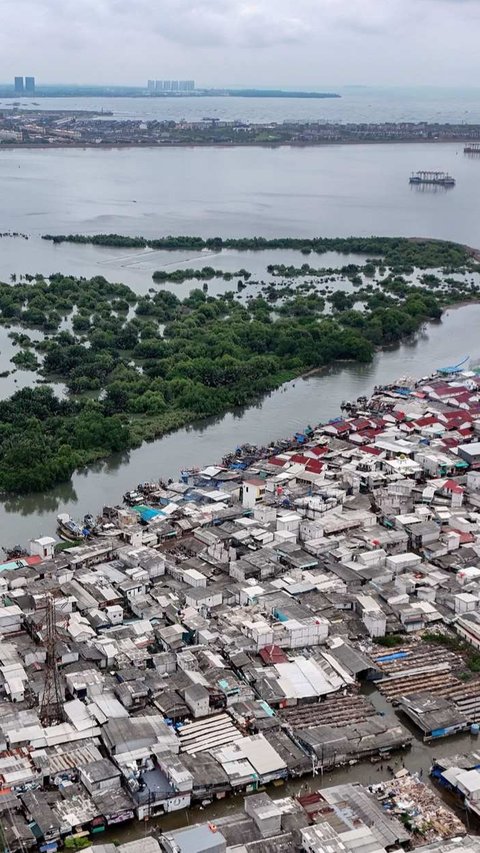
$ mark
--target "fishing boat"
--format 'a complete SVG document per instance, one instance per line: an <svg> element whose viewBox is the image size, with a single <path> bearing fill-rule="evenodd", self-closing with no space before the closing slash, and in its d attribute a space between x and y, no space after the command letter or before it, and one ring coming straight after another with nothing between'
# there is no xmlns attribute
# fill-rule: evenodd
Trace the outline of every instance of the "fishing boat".
<svg viewBox="0 0 480 853"><path fill-rule="evenodd" d="M447 187L454 187L456 182L455 179L446 172L434 171L419 171L411 174L409 182L414 185L433 185Z"/></svg>
<svg viewBox="0 0 480 853"><path fill-rule="evenodd" d="M57 516L57 528L59 536L65 541L74 542L85 538L90 535L91 531L75 522L68 513L62 513Z"/></svg>
<svg viewBox="0 0 480 853"><path fill-rule="evenodd" d="M136 490L131 490L126 492L123 496L123 501L130 506L134 506L143 502L144 496Z"/></svg>

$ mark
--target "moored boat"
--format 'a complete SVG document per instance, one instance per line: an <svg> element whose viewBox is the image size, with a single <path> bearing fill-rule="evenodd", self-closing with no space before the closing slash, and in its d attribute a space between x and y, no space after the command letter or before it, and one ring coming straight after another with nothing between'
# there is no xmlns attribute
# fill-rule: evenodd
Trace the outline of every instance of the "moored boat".
<svg viewBox="0 0 480 853"><path fill-rule="evenodd" d="M123 501L130 506L134 506L143 502L144 497L139 491L135 490L131 490L126 492L123 496Z"/></svg>
<svg viewBox="0 0 480 853"><path fill-rule="evenodd" d="M59 536L66 541L75 542L85 538L90 535L90 531L85 527L83 527L73 520L68 513L62 513L57 516L57 528Z"/></svg>

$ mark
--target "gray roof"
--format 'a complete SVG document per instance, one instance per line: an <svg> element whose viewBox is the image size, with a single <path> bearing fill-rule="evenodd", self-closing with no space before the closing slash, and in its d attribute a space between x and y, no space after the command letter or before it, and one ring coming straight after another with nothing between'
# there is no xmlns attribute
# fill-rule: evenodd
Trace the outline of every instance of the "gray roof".
<svg viewBox="0 0 480 853"><path fill-rule="evenodd" d="M82 766L81 769L84 775L93 783L99 782L121 776L120 770L107 758L102 758L98 760Z"/></svg>
<svg viewBox="0 0 480 853"><path fill-rule="evenodd" d="M207 824L202 825L197 825L169 833L165 833L165 839L167 842L171 840L171 844L167 849L174 850L178 853L223 853L226 849L226 843L225 838L222 833L217 830L213 831ZM145 853L143 846L139 853Z"/></svg>
<svg viewBox="0 0 480 853"><path fill-rule="evenodd" d="M426 733L437 730L445 729L454 726L467 726L467 720L462 711L451 701L425 691L401 697L399 701L401 709Z"/></svg>
<svg viewBox="0 0 480 853"><path fill-rule="evenodd" d="M354 675L371 668L377 668L374 662L366 655L347 643L344 643L333 648L329 649L329 653Z"/></svg>
<svg viewBox="0 0 480 853"><path fill-rule="evenodd" d="M202 700L209 696L209 692L204 685L197 683L195 683L185 689L184 694L186 701L195 701Z"/></svg>

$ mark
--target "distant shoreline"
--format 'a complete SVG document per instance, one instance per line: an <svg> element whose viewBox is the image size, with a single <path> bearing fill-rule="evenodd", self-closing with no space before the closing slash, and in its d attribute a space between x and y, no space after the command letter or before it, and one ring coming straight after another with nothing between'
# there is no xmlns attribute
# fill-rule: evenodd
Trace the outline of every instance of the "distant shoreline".
<svg viewBox="0 0 480 853"><path fill-rule="evenodd" d="M455 138L428 139L412 137L399 139L364 139L322 140L307 142L286 141L282 142L261 142L257 141L233 142L189 142L161 143L145 142L91 143L87 142L69 143L62 142L44 143L0 143L0 150L33 149L45 150L50 149L93 149L105 151L119 149L133 149L137 148L148 149L205 148L267 148L271 149L286 148L308 148L367 145L433 144L438 145L455 143L462 147L468 141Z"/></svg>
<svg viewBox="0 0 480 853"><path fill-rule="evenodd" d="M268 89L206 89L187 92L164 91L160 92L148 92L143 90L127 91L110 91L106 90L94 91L83 90L79 91L56 91L50 92L43 90L37 90L33 93L25 94L16 93L12 91L0 91L0 99L20 101L25 100L50 98L55 99L78 98L121 98L150 99L170 99L183 100L187 98L200 99L210 97L220 98L241 97L255 99L259 98L274 99L338 99L342 97L339 93L307 91L295 91Z"/></svg>

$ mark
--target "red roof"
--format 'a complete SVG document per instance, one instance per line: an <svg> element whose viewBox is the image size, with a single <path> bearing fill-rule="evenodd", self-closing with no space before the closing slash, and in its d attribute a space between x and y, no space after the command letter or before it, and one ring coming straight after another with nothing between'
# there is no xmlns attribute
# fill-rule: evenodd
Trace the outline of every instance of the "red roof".
<svg viewBox="0 0 480 853"><path fill-rule="evenodd" d="M442 489L445 489L447 491L458 494L463 494L464 490L460 485L453 480L449 479L443 484Z"/></svg>
<svg viewBox="0 0 480 853"><path fill-rule="evenodd" d="M472 420L471 416L468 414L465 416L457 415L452 418L449 418L446 424L447 429L452 430L462 426L462 424L471 424Z"/></svg>
<svg viewBox="0 0 480 853"><path fill-rule="evenodd" d="M475 537L472 533L468 532L460 531L456 529L452 528L451 531L459 535L460 539L460 544L463 545L472 543L475 541Z"/></svg>
<svg viewBox="0 0 480 853"><path fill-rule="evenodd" d="M323 463L318 460L314 460L310 459L307 463L306 468L307 471L313 473L321 473L324 466Z"/></svg>
<svg viewBox="0 0 480 853"><path fill-rule="evenodd" d="M339 423L329 424L327 425L330 426L334 428L339 433L343 433L349 431L351 428L351 424L347 422L337 422Z"/></svg>
<svg viewBox="0 0 480 853"><path fill-rule="evenodd" d="M457 386L455 387L450 384L446 383L440 383L437 385L432 385L432 388L435 394L442 397L456 397L461 394L466 393L471 394L465 386Z"/></svg>
<svg viewBox="0 0 480 853"><path fill-rule="evenodd" d="M32 555L34 556L28 556L24 558L26 563L30 566L37 565L42 562L42 558L41 557L37 555Z"/></svg>
<svg viewBox="0 0 480 853"><path fill-rule="evenodd" d="M472 395L470 391L460 389L451 395L458 403L468 403Z"/></svg>
<svg viewBox="0 0 480 853"><path fill-rule="evenodd" d="M357 418L350 421L351 424L356 430L360 430L368 428L372 425L369 419L363 418Z"/></svg>
<svg viewBox="0 0 480 853"><path fill-rule="evenodd" d="M316 446L307 448L309 452L313 453L317 456L319 456L323 455L328 452L329 449L328 446L322 445L318 445Z"/></svg>
<svg viewBox="0 0 480 853"><path fill-rule="evenodd" d="M275 465L283 467L286 463L287 460L281 459L275 456L268 458L268 462Z"/></svg>
<svg viewBox="0 0 480 853"><path fill-rule="evenodd" d="M452 410L447 410L441 413L442 418L449 420L454 419L458 417L462 417L464 418L471 419L471 415L463 409L450 409Z"/></svg>
<svg viewBox="0 0 480 853"><path fill-rule="evenodd" d="M293 454L290 458L291 461L300 464L305 464L309 461L307 457L301 454Z"/></svg>
<svg viewBox="0 0 480 853"><path fill-rule="evenodd" d="M286 655L280 647L274 644L275 645L267 645L258 652L261 658L266 665L272 665L278 663L284 663L289 661Z"/></svg>
<svg viewBox="0 0 480 853"><path fill-rule="evenodd" d="M440 382L431 384L432 391L436 394L440 396L450 395L452 389L450 384L443 382Z"/></svg>
<svg viewBox="0 0 480 853"><path fill-rule="evenodd" d="M383 451L381 449L373 446L367 445L366 445L359 448L362 452L366 452L370 454L378 456L379 454L380 456Z"/></svg>
<svg viewBox="0 0 480 853"><path fill-rule="evenodd" d="M445 447L449 448L453 448L458 446L459 442L458 440L452 437L448 437L443 438L441 442Z"/></svg>
<svg viewBox="0 0 480 853"><path fill-rule="evenodd" d="M424 427L431 426L435 424L439 424L438 420L435 416L431 415L432 416L426 416L418 419L413 422L418 427Z"/></svg>
<svg viewBox="0 0 480 853"><path fill-rule="evenodd" d="M372 440L376 438L379 435L383 433L383 429L376 429L370 428L372 429L368 429L361 431L360 435L367 438L367 439Z"/></svg>

